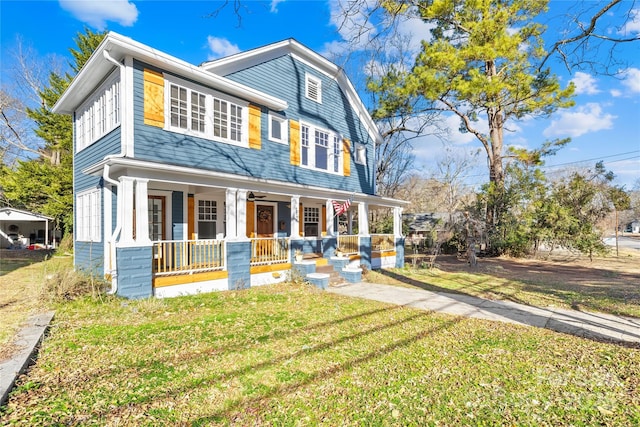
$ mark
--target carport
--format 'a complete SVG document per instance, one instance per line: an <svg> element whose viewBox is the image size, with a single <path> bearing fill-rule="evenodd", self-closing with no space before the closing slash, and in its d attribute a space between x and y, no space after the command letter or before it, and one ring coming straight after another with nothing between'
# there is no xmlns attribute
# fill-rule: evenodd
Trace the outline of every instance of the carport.
<svg viewBox="0 0 640 427"><path fill-rule="evenodd" d="M25 248L31 245L38 244L42 244L44 248L48 248L49 238L49 222L52 218L42 215L7 207L0 209L0 248Z"/></svg>

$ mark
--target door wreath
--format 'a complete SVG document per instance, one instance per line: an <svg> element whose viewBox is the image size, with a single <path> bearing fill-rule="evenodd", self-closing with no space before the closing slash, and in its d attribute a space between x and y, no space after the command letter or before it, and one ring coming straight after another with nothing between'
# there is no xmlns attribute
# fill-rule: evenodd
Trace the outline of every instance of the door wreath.
<svg viewBox="0 0 640 427"><path fill-rule="evenodd" d="M259 209L258 214L258 220L261 222L271 222L272 218L272 215L270 210L266 209L262 208L264 209Z"/></svg>

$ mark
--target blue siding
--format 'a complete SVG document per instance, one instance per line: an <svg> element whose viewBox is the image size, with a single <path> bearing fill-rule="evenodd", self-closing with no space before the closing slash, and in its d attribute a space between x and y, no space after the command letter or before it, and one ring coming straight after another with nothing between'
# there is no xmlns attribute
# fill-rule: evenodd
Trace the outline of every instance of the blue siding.
<svg viewBox="0 0 640 427"><path fill-rule="evenodd" d="M249 288L251 283L250 266L251 243L248 241L244 242L226 242L226 254L227 258L226 263L228 271L228 285L230 290Z"/></svg>
<svg viewBox="0 0 640 427"><path fill-rule="evenodd" d="M152 296L152 263L153 255L151 246L145 246L141 247L129 247L117 249L117 271L118 289L117 294L127 298L146 298Z"/></svg>
<svg viewBox="0 0 640 427"><path fill-rule="evenodd" d="M360 264L367 270L371 270L372 250L372 241L371 237L359 236L360 245L359 252L361 257Z"/></svg>
<svg viewBox="0 0 640 427"><path fill-rule="evenodd" d="M75 195L85 190L103 187L103 180L101 176L96 176L83 174L82 170L102 160L106 155L119 153L120 149L120 128L117 128L98 141L82 150L81 152L74 154L74 182L73 186L75 207ZM104 246L105 236L110 235L113 230L105 230L101 226L101 241L92 243L76 241L74 251L74 265L80 271L84 271L102 277L104 261ZM104 205L104 198L107 193L102 189L101 194L100 206ZM101 209L101 224L104 224L104 213ZM76 212L74 207L74 224L77 224ZM113 198L113 205L115 210L115 198ZM115 213L111 214L115 217Z"/></svg>
<svg viewBox="0 0 640 427"><path fill-rule="evenodd" d="M400 238L396 239L396 243L395 247L396 253L396 263L395 267L398 268L403 268L404 266L405 248L405 241L404 236Z"/></svg>
<svg viewBox="0 0 640 427"><path fill-rule="evenodd" d="M364 128L348 106L345 98L335 83L323 82L323 105L310 106L302 94L291 95L289 100L285 93L274 93L290 102L290 107L284 114L297 121L301 120L338 132L351 139L352 143L359 142L367 145L367 153L372 157L367 166L356 165L351 158L351 176L346 177L315 171L290 164L290 146L272 142L267 139L268 125L268 110L262 107L262 145L260 150L256 150L196 137L166 131L162 129L144 124L143 115L144 102L143 83L143 69L148 66L135 61L134 79L135 145L135 158L173 165L192 167L252 177L306 185L316 185L348 191L372 194L374 189L373 178L373 145ZM304 84L304 72L301 64L291 61L274 60L287 66L290 74L302 73L302 84ZM281 79L273 79L271 74L261 76L270 82ZM248 86L259 87L261 82L253 81ZM230 77L240 82L242 75L238 74ZM282 79L292 86L291 77ZM295 84L289 91L295 90ZM353 119L355 125L349 125Z"/></svg>
<svg viewBox="0 0 640 427"><path fill-rule="evenodd" d="M74 251L74 263L77 271L94 276L94 277L103 278L104 252L104 242L85 242L76 241Z"/></svg>

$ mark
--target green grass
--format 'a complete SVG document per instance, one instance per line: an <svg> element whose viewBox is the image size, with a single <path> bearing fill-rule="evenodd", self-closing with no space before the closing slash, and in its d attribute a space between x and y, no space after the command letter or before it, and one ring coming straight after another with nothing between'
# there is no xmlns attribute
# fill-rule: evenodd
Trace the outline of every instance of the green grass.
<svg viewBox="0 0 640 427"><path fill-rule="evenodd" d="M569 336L542 329L453 317L335 295L302 285L278 285L233 292L222 292L163 300L84 299L59 305L50 334L43 344L39 359L27 376L22 377L2 415L8 424L25 425L376 425L418 425L627 426L640 424L640 350Z"/></svg>

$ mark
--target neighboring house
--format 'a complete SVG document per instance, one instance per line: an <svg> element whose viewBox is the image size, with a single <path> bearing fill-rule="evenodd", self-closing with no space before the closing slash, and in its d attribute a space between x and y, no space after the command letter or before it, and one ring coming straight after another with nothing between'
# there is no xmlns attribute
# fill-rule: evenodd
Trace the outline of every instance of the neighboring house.
<svg viewBox="0 0 640 427"><path fill-rule="evenodd" d="M630 222L629 222L624 229L624 231L636 234L640 232L640 220L635 220Z"/></svg>
<svg viewBox="0 0 640 427"><path fill-rule="evenodd" d="M168 296L215 290L234 289L284 281L295 264L292 254L299 250L322 263L331 259L338 245L347 251L351 263L373 268L404 265L401 218L404 202L375 195L375 144L382 142L379 132L342 69L292 39L195 66L115 33L108 34L52 110L74 116L74 241L75 267L111 279L113 290L126 297ZM391 209L394 217L393 235L370 235L367 215L371 209ZM358 235L338 235L338 221L346 221L348 230L356 220ZM335 217L333 201L350 204L345 214ZM312 261L306 260L305 272L313 271Z"/></svg>
<svg viewBox="0 0 640 427"><path fill-rule="evenodd" d="M55 245L55 241L49 227L52 218L46 216L12 208L6 207L0 209L0 248L5 249L23 249L31 247L39 249L49 247L49 245Z"/></svg>

